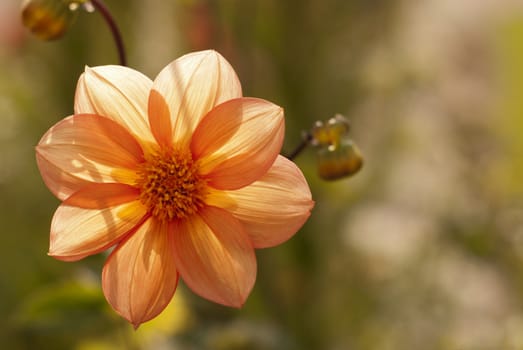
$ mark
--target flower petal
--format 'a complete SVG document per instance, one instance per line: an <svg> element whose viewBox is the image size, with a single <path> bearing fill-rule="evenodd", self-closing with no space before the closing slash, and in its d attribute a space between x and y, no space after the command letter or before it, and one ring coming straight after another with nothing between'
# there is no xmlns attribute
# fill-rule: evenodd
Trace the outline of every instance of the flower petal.
<svg viewBox="0 0 523 350"><path fill-rule="evenodd" d="M169 108L163 96L155 90L151 90L149 98L148 109L149 121L151 126L151 130L155 138L160 145L168 147L172 144L172 129Z"/></svg>
<svg viewBox="0 0 523 350"><path fill-rule="evenodd" d="M214 302L229 306L238 307L243 305L254 284L256 276L256 261L253 248L240 223L230 214L223 209L207 207L200 210L199 214L184 220L174 222L172 228L175 241L175 261L182 279L197 294Z"/></svg>
<svg viewBox="0 0 523 350"><path fill-rule="evenodd" d="M136 188L129 185L117 183L105 183L101 184L97 183L89 183L73 194L64 201L63 204L87 209L101 209L127 203L139 199L140 193L139 189Z"/></svg>
<svg viewBox="0 0 523 350"><path fill-rule="evenodd" d="M147 118L147 102L152 83L150 79L141 73L130 68L121 66L108 65L91 68L86 67L78 82L75 97L75 114L95 114L107 117L122 125L139 138L150 142L154 141L149 126Z"/></svg>
<svg viewBox="0 0 523 350"><path fill-rule="evenodd" d="M187 54L177 59L163 69L154 81L153 89L159 92L165 99L169 108L173 130L173 136L174 142L182 143L188 142L193 131L203 116L215 106L225 101L242 96L240 83L232 67L217 51L208 50Z"/></svg>
<svg viewBox="0 0 523 350"><path fill-rule="evenodd" d="M172 235L168 233L167 224L162 224L153 219L149 219L115 249L109 257L104 267L102 275L102 284L105 297L113 308L137 328L140 324L157 316L168 304L172 298L177 287L178 275L173 257L174 244Z"/></svg>
<svg viewBox="0 0 523 350"><path fill-rule="evenodd" d="M270 168L281 149L284 136L284 121L282 108L265 100L253 98L240 98L228 101L216 107L208 114L204 118L195 130L191 144L191 149L194 157L200 161L201 171L208 179L211 186L220 189L237 189L247 185L258 179Z"/></svg>
<svg viewBox="0 0 523 350"><path fill-rule="evenodd" d="M250 185L235 191L231 191L217 192L211 196L208 201L210 205L220 206L230 211L243 225L255 248L265 248L280 244L288 239L296 233L307 219L314 204L309 187L300 169L291 161L280 155L268 172L259 180Z"/></svg>
<svg viewBox="0 0 523 350"><path fill-rule="evenodd" d="M43 180L46 185L55 196L61 200L64 200L73 193L91 182L65 172L44 158L37 152L36 155L37 165L41 173Z"/></svg>
<svg viewBox="0 0 523 350"><path fill-rule="evenodd" d="M135 201L117 206L101 209L85 209L62 204L55 212L51 225L50 243L49 254L57 259L67 261L74 261L100 252L115 244L136 227L144 218L146 214L146 209L139 201Z"/></svg>
<svg viewBox="0 0 523 350"><path fill-rule="evenodd" d="M39 167L45 182L53 193L62 199L68 194L80 189L85 182L119 182L119 169L134 169L138 163L143 162L143 152L140 146L133 136L120 125L109 119L94 115L74 115L59 122L48 131L42 138L36 148Z"/></svg>

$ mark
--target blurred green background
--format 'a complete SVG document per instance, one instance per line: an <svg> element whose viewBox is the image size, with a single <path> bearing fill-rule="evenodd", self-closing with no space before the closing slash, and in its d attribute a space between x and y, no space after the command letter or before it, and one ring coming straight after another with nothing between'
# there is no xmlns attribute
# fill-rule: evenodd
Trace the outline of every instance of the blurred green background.
<svg viewBox="0 0 523 350"><path fill-rule="evenodd" d="M340 112L352 122L351 136L365 154L365 168L353 178L325 183L317 176L314 150L308 150L295 159L309 181L316 205L309 221L297 235L279 247L258 251L258 280L243 310L235 310L216 305L191 294L182 282L170 306L156 319L134 331L107 306L99 283L104 254L73 263L59 262L47 256L50 220L59 203L43 185L35 163L34 147L47 128L72 112L75 84L85 65L117 64L117 52L99 14L82 13L71 30L59 41L42 43L20 26L20 0L0 0L0 344L3 349L66 349L89 350L122 349L291 349L363 350L372 349L445 349L468 350L523 349L523 2L516 0L242 0L148 0L106 1L123 31L130 66L153 78L167 64L188 51L215 48L229 60L242 80L244 95L269 99L285 108L287 132L284 150L289 151L301 140L301 131Z"/></svg>

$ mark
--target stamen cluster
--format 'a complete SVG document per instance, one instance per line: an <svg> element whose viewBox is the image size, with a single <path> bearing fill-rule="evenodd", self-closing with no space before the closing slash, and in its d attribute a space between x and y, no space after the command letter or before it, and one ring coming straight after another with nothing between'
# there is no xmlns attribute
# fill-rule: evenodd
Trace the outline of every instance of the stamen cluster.
<svg viewBox="0 0 523 350"><path fill-rule="evenodd" d="M141 167L136 185L141 189L140 199L144 205L148 207L151 214L162 221L185 218L195 213L204 205L205 189L206 185L205 181L198 173L198 165L193 160L190 152L183 152L171 149L167 151L159 152L148 157Z"/></svg>

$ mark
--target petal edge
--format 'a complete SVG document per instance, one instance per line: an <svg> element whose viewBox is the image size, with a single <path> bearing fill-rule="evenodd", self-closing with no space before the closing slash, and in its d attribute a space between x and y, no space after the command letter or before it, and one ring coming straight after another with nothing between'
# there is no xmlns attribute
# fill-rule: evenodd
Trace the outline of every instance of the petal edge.
<svg viewBox="0 0 523 350"><path fill-rule="evenodd" d="M230 214L220 208L206 207L190 219L173 223L172 232L175 237L175 261L181 277L193 292L211 301L228 306L241 307L252 290L256 277L256 260L252 246L240 223Z"/></svg>
<svg viewBox="0 0 523 350"><path fill-rule="evenodd" d="M279 245L293 236L307 220L314 205L309 187L300 169L291 161L279 155L274 164L264 176L250 185L234 191L214 191L208 200L209 204L218 206L229 210L243 225L255 248L265 248Z"/></svg>
<svg viewBox="0 0 523 350"><path fill-rule="evenodd" d="M225 190L234 190L250 184L266 173L277 157L282 147L285 130L283 111L281 107L265 100L254 98L240 98L225 102L209 112L195 130L191 144L191 150L200 163L202 172L214 188Z"/></svg>
<svg viewBox="0 0 523 350"><path fill-rule="evenodd" d="M74 261L79 260L87 256L96 254L112 246L122 239L143 221L146 216L146 210L139 201L136 201L109 208L101 209L85 209L61 204L52 218L50 240L49 255L59 260L68 261Z"/></svg>
<svg viewBox="0 0 523 350"><path fill-rule="evenodd" d="M102 284L105 297L116 312L133 324L135 330L140 324L152 319L162 312L171 300L175 292L178 281L178 273L173 260L173 238L168 232L166 224L159 223L153 219L149 219L115 249L108 258L102 272Z"/></svg>

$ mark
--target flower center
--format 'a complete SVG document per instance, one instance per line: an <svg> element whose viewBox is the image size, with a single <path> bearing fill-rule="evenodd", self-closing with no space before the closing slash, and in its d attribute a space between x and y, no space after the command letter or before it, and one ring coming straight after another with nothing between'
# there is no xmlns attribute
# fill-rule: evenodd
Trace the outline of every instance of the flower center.
<svg viewBox="0 0 523 350"><path fill-rule="evenodd" d="M165 221L184 218L198 211L204 204L206 184L205 180L200 177L198 173L198 164L193 161L190 152L182 152L175 150L170 150L148 156L138 172L138 177L136 184L141 190L140 199L142 203L148 207L150 213L161 221Z"/></svg>

